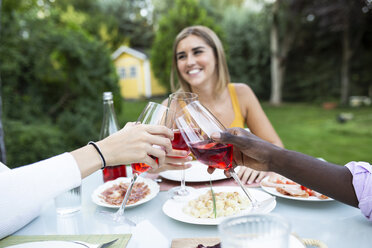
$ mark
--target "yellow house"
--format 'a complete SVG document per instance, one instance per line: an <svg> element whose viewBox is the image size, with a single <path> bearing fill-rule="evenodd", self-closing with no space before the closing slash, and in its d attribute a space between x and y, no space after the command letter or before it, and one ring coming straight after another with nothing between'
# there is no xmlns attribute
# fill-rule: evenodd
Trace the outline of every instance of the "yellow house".
<svg viewBox="0 0 372 248"><path fill-rule="evenodd" d="M144 53L140 51L130 48L126 46L121 46L112 54L112 58L114 62L119 78L119 83L121 94L124 99L132 99L149 98L153 96L162 95L166 94L167 92L166 88L159 84L157 80L154 76L151 69L150 62L148 56Z"/></svg>

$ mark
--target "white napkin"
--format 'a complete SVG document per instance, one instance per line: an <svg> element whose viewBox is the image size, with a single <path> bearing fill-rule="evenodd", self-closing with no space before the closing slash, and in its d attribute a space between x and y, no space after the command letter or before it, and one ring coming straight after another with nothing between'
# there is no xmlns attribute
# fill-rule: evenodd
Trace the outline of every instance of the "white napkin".
<svg viewBox="0 0 372 248"><path fill-rule="evenodd" d="M145 220L136 225L136 226L129 241L127 248L136 248L151 247L164 248L168 248L170 247L170 243L168 239L154 226L147 220Z"/></svg>

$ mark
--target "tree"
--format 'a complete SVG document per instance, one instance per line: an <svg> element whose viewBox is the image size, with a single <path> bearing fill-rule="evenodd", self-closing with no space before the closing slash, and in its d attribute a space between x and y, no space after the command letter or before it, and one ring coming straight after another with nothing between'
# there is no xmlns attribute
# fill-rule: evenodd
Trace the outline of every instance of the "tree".
<svg viewBox="0 0 372 248"><path fill-rule="evenodd" d="M123 44L124 43L136 48L145 49L151 47L154 37L152 17L150 2L146 0L128 0L124 1L120 0L100 0L98 1L102 19L98 20L94 20L95 18L91 20L95 25L90 26L92 31L96 30L95 26L99 25L102 21L106 22L107 18L111 19L116 22L116 26L108 31L115 33L115 41L113 45L114 49Z"/></svg>
<svg viewBox="0 0 372 248"><path fill-rule="evenodd" d="M2 121L2 103L1 90L2 86L1 77L0 78L0 161L4 163L6 163L6 152L4 138L4 133Z"/></svg>
<svg viewBox="0 0 372 248"><path fill-rule="evenodd" d="M217 0L219 1L211 0L200 0L200 5L204 8L205 8L208 14L208 16L212 16L217 22L223 22L224 15L226 14L226 10L231 9L231 7L237 7L234 9L239 10L244 8L244 6L245 0Z"/></svg>
<svg viewBox="0 0 372 248"><path fill-rule="evenodd" d="M270 74L269 69L270 65L269 36L269 27L267 13L265 10L259 11L253 11L247 8L231 6L224 13L222 24L228 46L227 55L230 75L233 82L243 82L248 84L260 98L268 98L270 91Z"/></svg>
<svg viewBox="0 0 372 248"><path fill-rule="evenodd" d="M319 18L318 23L319 32L326 32L335 33L340 35L341 50L340 77L340 100L341 104L346 105L348 101L348 97L350 93L351 83L351 65L353 61L352 59L359 47L362 39L365 34L368 23L368 12L371 13L372 5L371 1L365 1L361 0L357 1L340 0L336 1L314 1L307 10Z"/></svg>
<svg viewBox="0 0 372 248"><path fill-rule="evenodd" d="M152 16L152 21L154 25L154 30L158 30L158 25L159 21L162 17L168 13L169 9L174 8L175 2L174 0L152 0L153 7Z"/></svg>
<svg viewBox="0 0 372 248"><path fill-rule="evenodd" d="M282 90L284 82L286 70L288 56L301 25L301 13L307 1L301 0L276 0L272 6L272 22L270 34L271 67L271 75L272 85L271 90L270 103L274 105L279 105L282 101Z"/></svg>
<svg viewBox="0 0 372 248"><path fill-rule="evenodd" d="M218 35L221 34L220 28L214 24L214 20L207 16L206 10L200 7L200 6L196 0L176 0L173 7L169 9L168 13L161 18L158 25L158 29L156 32L155 40L151 50L151 60L154 73L162 85L164 85L169 91L170 87L170 81L169 81L172 62L172 52L173 42L177 34L185 27L193 25L204 25L215 31Z"/></svg>
<svg viewBox="0 0 372 248"><path fill-rule="evenodd" d="M74 19L78 16L83 16L83 20L78 26L96 38L102 41L113 51L123 44L138 48L145 49L151 46L154 35L152 23L150 2L147 0L92 0L88 1L82 0L66 0L62 1L55 1L52 7L60 9L64 16L67 22L70 18Z"/></svg>
<svg viewBox="0 0 372 248"><path fill-rule="evenodd" d="M0 72L0 161L3 161L1 162L6 163L6 152L4 140L4 133L2 121L2 87L1 74L1 70ZM1 20L2 4L2 0L0 0L0 41L1 39Z"/></svg>
<svg viewBox="0 0 372 248"><path fill-rule="evenodd" d="M85 144L87 140L97 139L101 123L102 91L113 91L117 97L119 93L116 74L110 56L110 52L102 42L96 39L79 25L74 24L72 19L64 20L60 9L55 8L42 18L37 13L41 12L39 5L33 4L25 11L7 6L3 21L4 26L0 51L1 58L6 58L1 65L3 84L4 121L4 129L7 133L5 140L7 146L9 164L18 165L30 163L77 147ZM8 1L8 5L18 1ZM20 151L24 151L21 157ZM23 3L29 1L19 1Z"/></svg>

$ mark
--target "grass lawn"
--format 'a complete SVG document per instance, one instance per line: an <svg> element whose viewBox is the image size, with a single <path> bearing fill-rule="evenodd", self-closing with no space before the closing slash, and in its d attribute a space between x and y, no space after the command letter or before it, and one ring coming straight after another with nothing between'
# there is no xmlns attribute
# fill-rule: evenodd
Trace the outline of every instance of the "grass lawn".
<svg viewBox="0 0 372 248"><path fill-rule="evenodd" d="M157 99L144 100L136 101L123 101L122 104L122 110L120 114L117 115L119 123L133 122L136 121L139 116L141 112L145 107L149 101L151 101L161 103L163 99L159 98L155 98Z"/></svg>
<svg viewBox="0 0 372 248"><path fill-rule="evenodd" d="M330 110L325 110L320 105L302 104L285 104L279 107L273 107L263 102L263 107L265 111L284 144L287 149L295 150L315 157L321 157L332 163L343 164L354 160L372 162L372 107L352 108L338 108ZM122 112L118 117L121 124L129 121L135 121L148 101L137 101L133 102L123 101ZM353 119L342 124L338 123L336 119L339 113L352 113ZM152 99L151 101L161 102L163 99Z"/></svg>
<svg viewBox="0 0 372 248"><path fill-rule="evenodd" d="M282 140L287 149L295 150L316 157L321 157L332 163L343 164L354 160L372 162L372 108L339 108L331 110L326 110L317 105L299 104L287 104L277 108L264 104L263 106L265 111ZM336 119L339 113L352 113L353 119L342 124L338 123Z"/></svg>

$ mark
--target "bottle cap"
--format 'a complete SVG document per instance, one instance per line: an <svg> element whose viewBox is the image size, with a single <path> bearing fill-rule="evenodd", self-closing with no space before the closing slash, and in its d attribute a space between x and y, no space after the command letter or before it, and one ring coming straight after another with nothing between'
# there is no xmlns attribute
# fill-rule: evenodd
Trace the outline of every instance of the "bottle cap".
<svg viewBox="0 0 372 248"><path fill-rule="evenodd" d="M104 92L103 95L103 100L112 100L113 98L112 92Z"/></svg>

